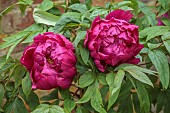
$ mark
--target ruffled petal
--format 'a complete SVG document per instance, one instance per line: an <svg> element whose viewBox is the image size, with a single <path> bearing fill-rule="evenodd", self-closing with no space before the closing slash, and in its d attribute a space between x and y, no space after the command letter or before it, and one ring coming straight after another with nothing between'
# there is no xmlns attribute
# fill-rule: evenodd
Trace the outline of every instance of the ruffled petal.
<svg viewBox="0 0 170 113"><path fill-rule="evenodd" d="M126 63L137 64L141 61L140 60L139 58L135 58L130 61Z"/></svg>
<svg viewBox="0 0 170 113"><path fill-rule="evenodd" d="M129 12L131 11L125 11L120 9L116 9L118 10L115 10L110 13L106 16L106 19L109 20L113 17L116 19L124 20L128 22L130 21L130 19L134 16Z"/></svg>
<svg viewBox="0 0 170 113"><path fill-rule="evenodd" d="M34 60L33 59L33 55L36 48L36 46L32 45L33 46L28 46L25 50L22 57L21 57L20 61L28 70L30 72L33 66Z"/></svg>
<svg viewBox="0 0 170 113"><path fill-rule="evenodd" d="M94 60L95 64L100 71L104 72L106 68L107 64L103 61L99 60Z"/></svg>
<svg viewBox="0 0 170 113"><path fill-rule="evenodd" d="M64 77L58 77L57 79L58 85L60 88L65 89L69 88L71 86L72 80L73 79L62 78Z"/></svg>
<svg viewBox="0 0 170 113"><path fill-rule="evenodd" d="M97 16L93 21L91 26L93 27L91 27L92 29L95 25L96 27L96 25L100 20L100 16Z"/></svg>

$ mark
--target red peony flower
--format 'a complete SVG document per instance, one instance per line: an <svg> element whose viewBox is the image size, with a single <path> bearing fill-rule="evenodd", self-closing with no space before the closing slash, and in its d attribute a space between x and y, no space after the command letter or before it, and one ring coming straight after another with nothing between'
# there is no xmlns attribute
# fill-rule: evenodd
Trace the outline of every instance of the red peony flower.
<svg viewBox="0 0 170 113"><path fill-rule="evenodd" d="M94 20L91 27L87 32L86 38L84 44L89 50L92 57L93 58L96 65L100 71L104 72L106 68L107 65L116 66L117 66L123 63L129 63L136 64L140 62L140 59L134 57L140 52L140 51L143 47L143 45L139 44L139 40L138 35L139 35L138 30L138 26L129 23L129 21L132 17L133 15L128 11L120 10L116 10L107 15L105 19L100 19L100 16L97 16Z"/></svg>
<svg viewBox="0 0 170 113"><path fill-rule="evenodd" d="M38 88L37 89L47 90L58 87L63 88L61 89L69 88L75 75L76 75L76 66L75 68L76 62L76 58L74 52L74 48L71 42L68 40L63 36L59 34L55 34L51 32L49 32L42 34L37 35L39 36L34 37L34 43L26 48L20 61L28 70L30 72L30 76L33 84L32 89Z"/></svg>

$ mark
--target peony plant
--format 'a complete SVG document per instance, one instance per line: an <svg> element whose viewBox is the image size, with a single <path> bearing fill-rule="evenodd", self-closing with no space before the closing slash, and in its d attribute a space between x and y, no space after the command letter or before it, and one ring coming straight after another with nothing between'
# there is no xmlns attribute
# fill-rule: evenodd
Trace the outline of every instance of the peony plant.
<svg viewBox="0 0 170 113"><path fill-rule="evenodd" d="M4 42L0 44L0 50L8 48L7 55L0 55L0 112L5 113L157 113L161 112L165 113L169 113L170 109L170 76L169 64L170 50L170 29L169 8L170 4L169 0L164 1L160 0L156 1L151 7L139 0L126 0L119 2L110 2L106 3L105 7L97 6L93 6L94 1L90 0L81 1L77 0L67 0L59 4L56 0L44 0L39 5L35 6L33 0L18 0L18 2L7 8L0 13L0 20L15 7L19 6L23 15L27 8L31 8L35 23L23 30L9 36L10 37L3 38ZM27 48L23 48L19 59L12 55L17 45L23 45Z"/></svg>

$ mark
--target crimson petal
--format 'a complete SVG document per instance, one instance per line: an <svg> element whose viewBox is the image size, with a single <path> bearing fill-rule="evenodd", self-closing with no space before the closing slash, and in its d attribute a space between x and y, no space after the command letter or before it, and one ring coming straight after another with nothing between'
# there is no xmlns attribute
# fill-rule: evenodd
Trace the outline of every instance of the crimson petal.
<svg viewBox="0 0 170 113"><path fill-rule="evenodd" d="M124 20L128 22L130 21L130 19L134 16L129 12L131 11L125 11L120 9L116 9L118 10L115 10L110 13L106 16L106 20L109 20L113 17L116 19Z"/></svg>

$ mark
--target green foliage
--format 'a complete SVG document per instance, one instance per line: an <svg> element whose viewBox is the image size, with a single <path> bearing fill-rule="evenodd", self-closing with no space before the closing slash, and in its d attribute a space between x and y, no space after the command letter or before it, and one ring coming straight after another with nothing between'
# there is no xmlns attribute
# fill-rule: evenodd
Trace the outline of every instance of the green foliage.
<svg viewBox="0 0 170 113"><path fill-rule="evenodd" d="M69 25L67 24L73 22L74 23L73 26L75 24L76 26L76 23L80 23L81 22L77 19L72 17L66 16L62 17L57 21L57 23L55 25L54 30L56 33L60 33L64 28L66 25ZM71 25L70 24L70 26L71 26Z"/></svg>
<svg viewBox="0 0 170 113"><path fill-rule="evenodd" d="M170 80L169 73L170 75L169 70L169 66L168 61L165 54L161 51L157 50L153 50L155 51L149 51L148 56L149 54L149 57L157 70L159 74L160 80L164 89L167 89L169 85L169 78Z"/></svg>
<svg viewBox="0 0 170 113"><path fill-rule="evenodd" d="M50 0L44 0L39 6L38 8L44 11L46 11L50 9L54 6L54 3Z"/></svg>
<svg viewBox="0 0 170 113"><path fill-rule="evenodd" d="M34 20L38 23L40 23L48 25L54 26L57 21L58 19L59 21L59 17L52 14L44 11L40 9L36 8L35 10L34 8L33 16Z"/></svg>
<svg viewBox="0 0 170 113"><path fill-rule="evenodd" d="M80 76L79 83L78 87L83 88L88 86L94 82L95 78L92 72L91 71L87 71L82 75Z"/></svg>
<svg viewBox="0 0 170 113"><path fill-rule="evenodd" d="M58 89L53 90L50 94L49 94L42 97L41 96L41 100L46 101L48 101L53 100L58 98Z"/></svg>
<svg viewBox="0 0 170 113"><path fill-rule="evenodd" d="M75 10L83 14L84 13L88 11L88 9L87 9L85 4L77 4L79 3L71 5L67 8L74 10Z"/></svg>
<svg viewBox="0 0 170 113"><path fill-rule="evenodd" d="M107 113L105 109L102 107L104 107L102 101L102 97L98 89L96 89L91 99L91 104L94 109L100 113Z"/></svg>
<svg viewBox="0 0 170 113"><path fill-rule="evenodd" d="M27 98L28 98L31 92L31 84L32 86L31 82L30 77L28 72L26 75L22 80L22 88L24 93L26 97Z"/></svg>
<svg viewBox="0 0 170 113"><path fill-rule="evenodd" d="M150 111L150 102L148 94L146 89L141 83L137 82L137 93L140 103L140 111L144 112L145 113L151 112Z"/></svg>
<svg viewBox="0 0 170 113"><path fill-rule="evenodd" d="M141 31L140 34L140 38L143 38L147 36L146 41L148 41L156 37L157 36L158 36L162 35L170 30L167 26L154 26L152 27L148 27Z"/></svg>
<svg viewBox="0 0 170 113"><path fill-rule="evenodd" d="M15 113L19 113L19 112L23 113L21 112L25 113L29 113L28 112L25 107L23 101L18 97L15 98L15 99L11 101L7 101L4 106L4 112L7 113L11 113L13 111Z"/></svg>
<svg viewBox="0 0 170 113"><path fill-rule="evenodd" d="M65 99L70 99L71 97L71 93L70 95L69 90L66 89L66 90L59 89L59 91L61 95L62 98Z"/></svg>
<svg viewBox="0 0 170 113"><path fill-rule="evenodd" d="M75 48L76 46L77 48L77 46L81 40L85 38L86 32L87 31L78 31L77 35L73 43Z"/></svg>
<svg viewBox="0 0 170 113"><path fill-rule="evenodd" d="M27 96L23 93L23 89L22 91L21 89L19 93L22 98L29 107L31 111L35 110L36 107L40 104L39 99L37 95L37 94L32 91L30 93L28 97L25 97Z"/></svg>
<svg viewBox="0 0 170 113"><path fill-rule="evenodd" d="M156 19L156 14L149 9L148 6L143 3L139 1L138 0L139 10L146 15L145 16L145 17L149 23L149 25L155 26L157 22Z"/></svg>
<svg viewBox="0 0 170 113"><path fill-rule="evenodd" d="M65 99L67 100L64 100L64 111L66 111L66 113L68 112L69 113L74 109L76 105L74 101L69 99Z"/></svg>
<svg viewBox="0 0 170 113"><path fill-rule="evenodd" d="M41 104L31 113L38 113L42 112L51 113L65 113L63 109L60 107L56 105L49 105L45 104Z"/></svg>
<svg viewBox="0 0 170 113"><path fill-rule="evenodd" d="M2 39L3 41L0 45L0 50L8 50L6 56L0 56L0 112L5 113L70 113L74 112L79 113L150 113L153 105L156 107L156 113L162 112L169 113L170 109L170 84L169 86L170 78L169 62L170 52L170 18L159 18L165 24L161 26L157 26L157 18L163 14L167 13L168 14L170 10L170 0L159 0L154 4L148 5L138 0L123 0L125 1L115 3L114 1L106 3L105 7L97 6L93 6L95 1L90 0L86 0L82 4L80 0L69 0L62 3L56 3L56 1L50 0L44 0L38 5L33 5L33 0L17 0L19 1L4 9L0 14L0 20L2 20L3 16L7 14L18 5L23 16L27 8L30 8L33 12L33 16L35 23L29 27L23 30ZM74 44L77 61L76 67L77 69L77 73L70 88L66 89L55 88L41 96L37 95L38 90L32 90L31 87L32 86L29 72L23 67L19 61L19 58L11 57L16 47L23 44L29 45L33 42L33 38L39 34L44 33L45 32L53 32L62 34ZM117 9L130 10L134 16L130 21L130 23L135 24L139 26L139 40L144 46L144 47L137 57L141 59L140 63L136 65L125 63L118 66L108 66L105 72L100 72L97 68L92 57L91 57L90 52L84 45L87 31L90 27L94 18L99 15L102 20L110 12Z"/></svg>
<svg viewBox="0 0 170 113"><path fill-rule="evenodd" d="M0 96L1 94L0 99L0 105L2 104L5 92L4 86L1 84L0 85ZM1 107L2 106L0 106L0 107Z"/></svg>
<svg viewBox="0 0 170 113"><path fill-rule="evenodd" d="M110 90L109 96L108 105L107 109L111 109L110 108L114 103L118 97L121 85L125 74L125 72L121 70L119 70L117 74L113 74L113 72L109 73L106 78L106 80L109 86L109 92Z"/></svg>

